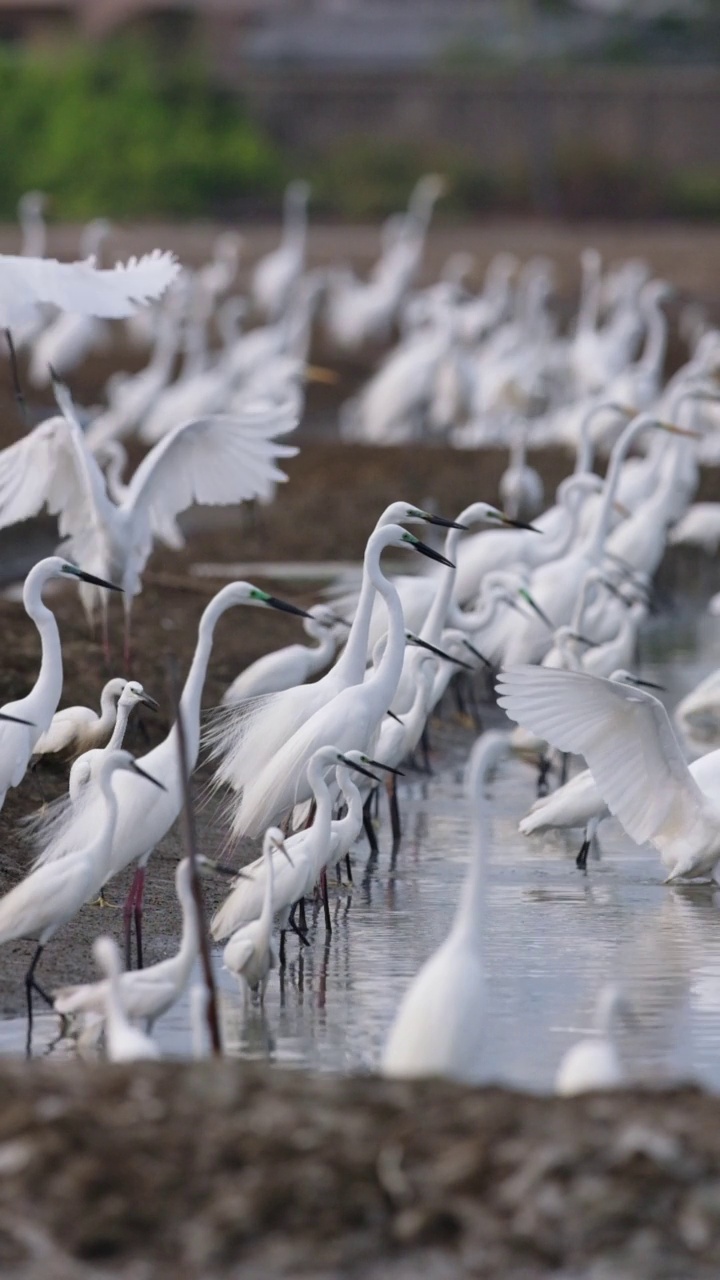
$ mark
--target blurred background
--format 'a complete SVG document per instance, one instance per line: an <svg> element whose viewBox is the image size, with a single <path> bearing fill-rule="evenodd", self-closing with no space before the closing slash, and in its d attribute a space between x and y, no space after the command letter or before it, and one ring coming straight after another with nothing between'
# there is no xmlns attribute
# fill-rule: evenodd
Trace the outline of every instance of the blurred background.
<svg viewBox="0 0 720 1280"><path fill-rule="evenodd" d="M380 217L403 205L414 179L427 170L445 173L450 187L441 212L445 219L504 214L634 218L714 218L720 211L720 3L716 0L360 0L0 0L0 218L13 219L20 194L33 187L50 193L52 218L66 220L106 214L126 218L255 218L278 208L283 183L300 172L313 183L313 216L356 220Z"/></svg>

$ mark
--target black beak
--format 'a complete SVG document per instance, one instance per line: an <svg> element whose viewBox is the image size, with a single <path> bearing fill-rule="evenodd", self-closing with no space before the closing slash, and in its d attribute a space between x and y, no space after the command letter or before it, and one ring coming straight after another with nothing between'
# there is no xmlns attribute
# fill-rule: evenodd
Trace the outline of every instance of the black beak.
<svg viewBox="0 0 720 1280"><path fill-rule="evenodd" d="M341 754L339 758L346 766L355 771L360 773L377 783L381 781L377 776L372 773Z"/></svg>
<svg viewBox="0 0 720 1280"><path fill-rule="evenodd" d="M289 603L281 600L273 596L268 596L265 602L268 606L297 616L306 617L313 617L307 611Z"/></svg>
<svg viewBox="0 0 720 1280"><path fill-rule="evenodd" d="M415 540L412 544L415 550L429 558L445 566L455 568L454 563L444 556L419 540Z"/></svg>
<svg viewBox="0 0 720 1280"><path fill-rule="evenodd" d="M405 776L403 772L396 768L375 760L370 760L369 762L372 766L383 770L397 776Z"/></svg>
<svg viewBox="0 0 720 1280"><path fill-rule="evenodd" d="M445 518L440 516L427 514L422 517L427 523L444 528L467 531L469 526Z"/></svg>
<svg viewBox="0 0 720 1280"><path fill-rule="evenodd" d="M632 683L637 686L652 689L659 691L666 691L666 687L660 684L638 678L633 678Z"/></svg>
<svg viewBox="0 0 720 1280"><path fill-rule="evenodd" d="M534 600L528 591L521 589L520 593L522 597L530 606L536 614L551 631L555 631L555 626L549 618Z"/></svg>
<svg viewBox="0 0 720 1280"><path fill-rule="evenodd" d="M201 854L197 859L198 864L202 867L206 867L215 872L226 877L234 880L240 878L250 880L253 878L240 870L234 869L223 864L208 858Z"/></svg>
<svg viewBox="0 0 720 1280"><path fill-rule="evenodd" d="M453 657L441 649L424 640L410 632L406 632L406 638L409 643L422 648L443 659L454 663L469 670L472 669L470 664L466 663L459 659Z"/></svg>
<svg viewBox="0 0 720 1280"><path fill-rule="evenodd" d="M75 568L74 573L78 578L90 584L98 586L115 591L122 592L123 588L105 580L84 571L79 568Z"/></svg>
<svg viewBox="0 0 720 1280"><path fill-rule="evenodd" d="M136 773L160 789L166 791L167 789L164 784L159 781L146 772L133 760L131 767Z"/></svg>
<svg viewBox="0 0 720 1280"><path fill-rule="evenodd" d="M509 526L525 530L541 533L544 531L531 524L513 519L503 514L503 523Z"/></svg>
<svg viewBox="0 0 720 1280"><path fill-rule="evenodd" d="M468 639L464 638L462 643L485 667L492 671L494 669L492 664Z"/></svg>
<svg viewBox="0 0 720 1280"><path fill-rule="evenodd" d="M34 723L18 717L2 712L0 712L0 720L12 723L14 723L30 727L36 727Z"/></svg>
<svg viewBox="0 0 720 1280"><path fill-rule="evenodd" d="M140 701L154 711L159 711L159 703L149 695L143 694Z"/></svg>
<svg viewBox="0 0 720 1280"><path fill-rule="evenodd" d="M389 708L385 714L401 725L404 723L400 717Z"/></svg>
<svg viewBox="0 0 720 1280"><path fill-rule="evenodd" d="M574 640L589 647L597 647L597 642L594 641L578 633L571 632L570 637Z"/></svg>

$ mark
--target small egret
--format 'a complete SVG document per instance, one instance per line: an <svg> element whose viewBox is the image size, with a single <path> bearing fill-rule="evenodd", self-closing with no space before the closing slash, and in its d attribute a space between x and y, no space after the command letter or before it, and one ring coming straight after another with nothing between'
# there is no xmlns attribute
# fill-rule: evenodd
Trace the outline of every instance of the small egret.
<svg viewBox="0 0 720 1280"><path fill-rule="evenodd" d="M56 712L46 733L42 735L35 745L33 755L38 758L51 756L65 758L87 752L109 741L116 723L120 698L128 682L123 677L116 677L106 683L101 693L101 708L100 715L85 706L73 706ZM158 704L135 682L130 682L133 686L133 705L137 700L157 712Z"/></svg>
<svg viewBox="0 0 720 1280"><path fill-rule="evenodd" d="M32 690L25 697L6 704L2 709L8 722L0 728L0 810L8 789L19 785L23 778L38 740L48 730L61 695L63 678L62 653L58 629L54 614L42 599L43 588L51 579L69 577L101 587L116 590L113 584L84 571L58 556L44 558L29 571L23 587L23 601L26 612L35 624L40 635L42 654L39 674Z"/></svg>
<svg viewBox="0 0 720 1280"><path fill-rule="evenodd" d="M223 695L222 705L229 706L249 698L272 694L304 683L327 666L335 654L344 631L349 625L327 605L315 605L310 608L308 617L303 624L305 632L319 643L314 647L297 644L288 646L260 657L237 676Z"/></svg>
<svg viewBox="0 0 720 1280"><path fill-rule="evenodd" d="M589 1091L617 1088L627 1083L627 1076L622 1063L615 1037L617 1021L620 1017L629 1015L626 998L616 986L609 984L602 988L597 1003L595 1017L597 1035L580 1040L566 1052L558 1068L555 1081L555 1092L567 1096Z"/></svg>
<svg viewBox="0 0 720 1280"><path fill-rule="evenodd" d="M190 861L184 858L178 865L175 874L175 886L182 913L182 935L179 949L176 954L144 969L123 972L119 979L119 992L122 1006L129 1019L145 1020L149 1032L156 1021L180 998L187 986L199 949L197 912L192 892ZM107 996L108 978L100 981L62 988L55 995L54 1008L63 1016L103 1013Z"/></svg>
<svg viewBox="0 0 720 1280"><path fill-rule="evenodd" d="M273 899L273 876L274 856L276 852L282 853L292 865L292 859L286 847L283 833L277 828L270 827L265 834L263 848L264 887L261 911L257 919L243 925L232 934L223 951L223 965L229 972L234 973L252 995L258 995L260 1004L264 1004L264 997L270 971L277 967L277 953L271 941L272 923L275 906Z"/></svg>
<svg viewBox="0 0 720 1280"><path fill-rule="evenodd" d="M77 850L64 859L35 867L30 874L0 899L0 944L20 938L34 938L37 944L25 981L29 1021L32 1022L32 993L34 988L50 1005L51 1000L37 982L35 973L44 948L57 931L74 916L83 904L95 895L108 874L118 808L112 785L113 776L123 772L131 772L162 789L162 783L143 770L128 752L118 751L107 756L100 771L98 784L104 807L102 817Z"/></svg>
<svg viewBox="0 0 720 1280"><path fill-rule="evenodd" d="M144 1032L130 1023L124 1005L121 981L123 976L119 952L116 943L109 937L103 936L95 940L93 951L97 965L105 975L103 994L105 1025L105 1046L108 1059L112 1062L127 1062L159 1059L161 1055L158 1045Z"/></svg>
<svg viewBox="0 0 720 1280"><path fill-rule="evenodd" d="M665 882L712 875L720 856L720 806L716 792L720 777L720 751L714 751L688 767L663 703L639 687L628 673L616 672L609 681L583 673L521 666L500 673L497 700L511 718L545 739L559 750L584 755L600 795L632 839L641 844L649 840L658 850L668 874Z"/></svg>
<svg viewBox="0 0 720 1280"><path fill-rule="evenodd" d="M472 809L475 847L450 932L440 948L426 961L402 999L383 1052L381 1068L384 1075L404 1077L425 1076L443 1076L474 1084L480 1079L480 1059L484 1036L485 976L482 955L482 919L485 890L485 865L489 840L485 824L484 784L490 769L509 752L509 735L494 731L485 734L476 742L471 755L467 779L467 790Z"/></svg>

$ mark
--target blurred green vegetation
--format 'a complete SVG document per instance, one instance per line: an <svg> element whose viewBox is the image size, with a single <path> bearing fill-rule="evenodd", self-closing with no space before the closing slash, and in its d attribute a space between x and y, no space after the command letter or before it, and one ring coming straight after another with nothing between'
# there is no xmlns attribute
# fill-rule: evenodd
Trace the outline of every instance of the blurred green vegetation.
<svg viewBox="0 0 720 1280"><path fill-rule="evenodd" d="M73 50L61 59L3 51L0 57L0 216L13 216L18 196L28 188L41 188L52 195L54 216L79 219L102 214L129 216L163 214L192 215L217 213L234 199L278 191L286 175L279 152L245 116L237 100L211 90L200 66L178 65L160 75L148 48L129 44L97 51Z"/></svg>

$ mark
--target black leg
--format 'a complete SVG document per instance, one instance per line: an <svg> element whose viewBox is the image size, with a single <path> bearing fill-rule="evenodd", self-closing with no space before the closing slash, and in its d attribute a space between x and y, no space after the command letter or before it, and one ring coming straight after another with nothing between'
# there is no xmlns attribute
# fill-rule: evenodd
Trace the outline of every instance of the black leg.
<svg viewBox="0 0 720 1280"><path fill-rule="evenodd" d="M304 945L309 945L309 939L307 938L304 908L304 899L300 899L300 904L302 908L302 918L303 924L299 925L295 920L295 914L299 904L297 903L293 904L289 915L288 922L290 928L298 937Z"/></svg>
<svg viewBox="0 0 720 1280"><path fill-rule="evenodd" d="M306 916L305 901L304 897L302 897L297 905L299 914L299 927L305 934L308 928Z"/></svg>
<svg viewBox="0 0 720 1280"><path fill-rule="evenodd" d="M397 849L400 844L402 833L401 823L397 795L397 783L395 774L391 776L387 783L389 805L392 837L393 841L393 849Z"/></svg>
<svg viewBox="0 0 720 1280"><path fill-rule="evenodd" d="M363 826L371 850L371 854L377 856L379 852L379 848L371 815L372 792L366 800L363 810Z"/></svg>
<svg viewBox="0 0 720 1280"><path fill-rule="evenodd" d="M421 736L420 743L423 755L424 769L428 775L432 775L433 771L430 764L430 744L428 727L426 723Z"/></svg>
<svg viewBox="0 0 720 1280"><path fill-rule="evenodd" d="M10 329L6 327L5 334L9 352L12 378L15 397L24 426L27 427L28 423L27 407L20 381L16 350Z"/></svg>
<svg viewBox="0 0 720 1280"><path fill-rule="evenodd" d="M25 977L28 1025L26 1047L26 1053L29 1058L31 1053L33 1014L33 1004L32 997L33 989L37 990L43 997L47 999L46 995L35 981L35 971L43 951L43 944L38 944Z"/></svg>
<svg viewBox="0 0 720 1280"><path fill-rule="evenodd" d="M559 785L564 786L567 781L568 775L569 755L566 751L561 754L561 765Z"/></svg>
<svg viewBox="0 0 720 1280"><path fill-rule="evenodd" d="M320 884L323 904L326 932L332 934L332 925L329 904L326 872L324 868L320 877Z"/></svg>
<svg viewBox="0 0 720 1280"><path fill-rule="evenodd" d="M548 795L549 789L548 777L551 767L551 763L549 757L543 753L539 760L539 767L537 785L537 794L538 798L542 798Z"/></svg>
<svg viewBox="0 0 720 1280"><path fill-rule="evenodd" d="M286 931L284 928L280 933L279 958L279 965L281 969L284 969L286 965Z"/></svg>
<svg viewBox="0 0 720 1280"><path fill-rule="evenodd" d="M590 844L590 840L586 837L583 842L576 858L576 868L586 871L587 867L587 860Z"/></svg>
<svg viewBox="0 0 720 1280"><path fill-rule="evenodd" d="M348 851L345 856L345 860L346 870L348 880L351 885L353 884L352 865L350 854Z"/></svg>

